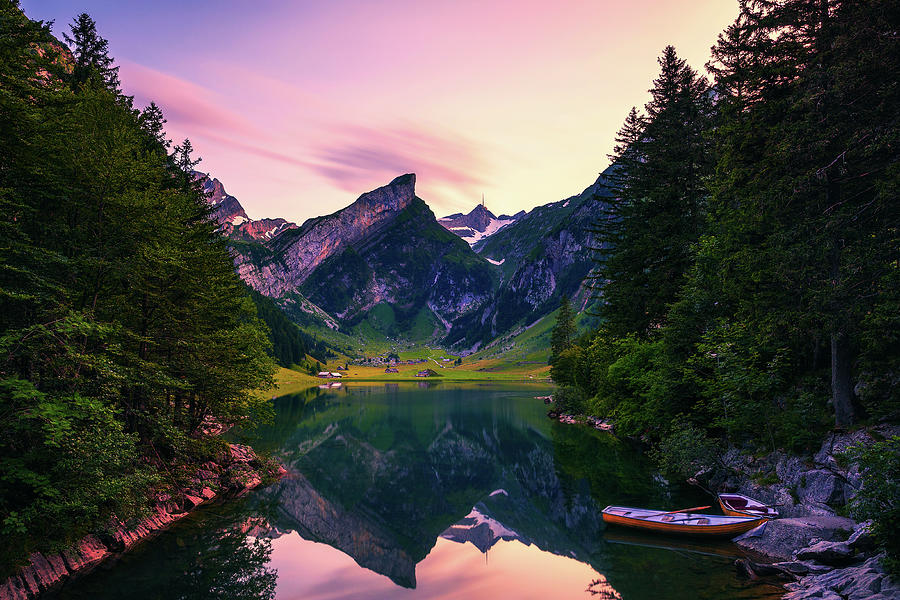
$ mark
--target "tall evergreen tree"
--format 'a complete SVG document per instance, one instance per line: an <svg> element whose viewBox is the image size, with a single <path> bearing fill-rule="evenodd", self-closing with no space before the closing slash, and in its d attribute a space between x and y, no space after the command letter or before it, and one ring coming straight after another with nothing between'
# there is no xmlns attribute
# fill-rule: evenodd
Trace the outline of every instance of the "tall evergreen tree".
<svg viewBox="0 0 900 600"><path fill-rule="evenodd" d="M744 1L740 16L715 46L713 67L727 117L718 130L719 164L714 182L713 211L723 253L723 267L730 270L737 316L801 354L823 345L830 356L832 399L836 423L841 427L853 422L853 381L867 350L862 344L873 317L885 303L896 307L897 230L898 101L897 79L900 51L897 40L898 12L891 2L827 0Z"/></svg>
<svg viewBox="0 0 900 600"><path fill-rule="evenodd" d="M161 112L135 113L117 92L112 64L89 19L77 21L76 55L87 70L79 85L71 85L72 58L61 52L45 25L29 21L13 2L0 4L0 473L0 533L7 542L0 547L0 570L30 552L71 540L115 516L126 519L147 504L151 486L174 485L162 460L190 461L205 455L199 425L208 417L224 423L242 422L267 408L251 390L270 383L273 365L267 354L266 330L235 271L229 251L210 218L203 194L167 156L161 140Z"/></svg>
<svg viewBox="0 0 900 600"><path fill-rule="evenodd" d="M551 334L551 349L550 364L554 364L561 354L570 347L577 331L574 320L574 316L569 299L565 294L561 299L560 306L557 315L556 323Z"/></svg>
<svg viewBox="0 0 900 600"><path fill-rule="evenodd" d="M64 33L64 38L71 47L75 58L75 62L71 76L72 87L76 89L91 81L96 81L116 93L120 92L120 82L118 78L119 67L114 65L114 59L109 55L108 42L98 34L95 21L86 13L81 13L75 19L70 28L71 35Z"/></svg>
<svg viewBox="0 0 900 600"><path fill-rule="evenodd" d="M706 83L668 45L659 59L660 73L650 91L652 98L645 107L646 116L641 116L633 107L618 135L615 151L611 157L617 166L613 181L616 193L597 228L599 245L609 248L601 259L597 274L603 285L601 313L609 330L618 336L630 333L646 336L663 323L668 306L675 301L682 277L691 262L691 245L697 241L704 221L705 189L702 181L709 171L710 157L706 136L711 112L710 94Z"/></svg>

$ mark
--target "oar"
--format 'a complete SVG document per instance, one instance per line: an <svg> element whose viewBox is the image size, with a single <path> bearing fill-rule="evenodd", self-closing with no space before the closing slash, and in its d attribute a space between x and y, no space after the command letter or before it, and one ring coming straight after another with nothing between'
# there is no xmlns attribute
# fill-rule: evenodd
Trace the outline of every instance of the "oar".
<svg viewBox="0 0 900 600"><path fill-rule="evenodd" d="M711 505L701 506L696 507L679 509L671 511L656 514L650 516L660 516L662 515L683 512L691 512L711 508Z"/></svg>
<svg viewBox="0 0 900 600"><path fill-rule="evenodd" d="M671 511L663 512L644 516L639 518L647 518L682 512L689 512L711 508L708 504L707 506L701 506L689 508L679 509Z"/></svg>

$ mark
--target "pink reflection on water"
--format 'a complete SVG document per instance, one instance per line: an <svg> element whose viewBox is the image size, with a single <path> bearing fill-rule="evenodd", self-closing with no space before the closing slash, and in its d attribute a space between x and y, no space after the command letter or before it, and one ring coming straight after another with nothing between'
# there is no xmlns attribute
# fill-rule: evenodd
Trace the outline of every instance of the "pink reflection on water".
<svg viewBox="0 0 900 600"><path fill-rule="evenodd" d="M604 577L588 565L574 559L545 552L532 545L526 545L517 540L497 542L485 555L470 543L461 544L440 537L429 554L416 568L417 589L399 587L386 577L360 567L347 555L327 545L304 540L295 532L273 540L273 552L270 566L278 570L277 599L282 600L369 600L395 598L414 598L418 600L469 600L506 598L533 599L592 597L588 587L601 598L620 598Z"/></svg>

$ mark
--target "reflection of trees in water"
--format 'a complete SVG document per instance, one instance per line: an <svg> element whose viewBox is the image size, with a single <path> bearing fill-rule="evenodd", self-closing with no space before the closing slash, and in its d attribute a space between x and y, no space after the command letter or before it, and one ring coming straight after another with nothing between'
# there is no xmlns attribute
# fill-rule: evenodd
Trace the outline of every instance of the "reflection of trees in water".
<svg viewBox="0 0 900 600"><path fill-rule="evenodd" d="M59 596L60 600L104 599L157 600L271 600L275 597L277 570L268 567L272 551L271 540L265 537L256 538L245 533L254 522L250 520L251 509L245 501L225 506L211 506L203 509L202 514L194 515L125 555L114 569L97 571L64 587Z"/></svg>
<svg viewBox="0 0 900 600"><path fill-rule="evenodd" d="M598 596L600 600L622 600L622 596L612 587L604 576L600 574L600 577L592 581L588 586L586 590L591 596Z"/></svg>
<svg viewBox="0 0 900 600"><path fill-rule="evenodd" d="M274 598L277 578L277 570L267 567L272 551L271 540L249 537L239 531L233 531L223 534L215 545L205 547L186 565L183 576L171 587L179 591L171 596L184 600L246 600L270 600Z"/></svg>
<svg viewBox="0 0 900 600"><path fill-rule="evenodd" d="M639 450L607 433L599 432L586 427L555 424L552 431L553 451L556 467L565 492L572 481L584 480L589 483L592 495L601 507L610 504L625 504L639 501L642 505L667 503L669 490L653 478L652 464Z"/></svg>

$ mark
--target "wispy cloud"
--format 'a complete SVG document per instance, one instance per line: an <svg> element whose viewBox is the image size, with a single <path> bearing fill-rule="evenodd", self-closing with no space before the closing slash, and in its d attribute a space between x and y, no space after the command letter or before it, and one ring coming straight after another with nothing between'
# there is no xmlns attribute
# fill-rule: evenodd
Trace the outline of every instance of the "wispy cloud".
<svg viewBox="0 0 900 600"><path fill-rule="evenodd" d="M451 188L460 194L476 196L478 190L488 179L491 169L490 162L479 149L477 144L461 136L431 128L408 125L403 127L379 129L355 126L332 127L327 140L312 151L310 168L338 188L349 191L358 191L378 182L385 182L400 174L412 172L416 173L421 187L433 196L445 196L444 190Z"/></svg>
<svg viewBox="0 0 900 600"><path fill-rule="evenodd" d="M125 92L134 95L137 105L145 105L153 101L162 108L168 122L182 129L206 133L213 132L219 135L226 134L232 137L244 136L258 139L262 132L255 126L241 115L224 107L228 104L227 99L213 91L187 80L126 60L121 62L121 78L125 83Z"/></svg>

